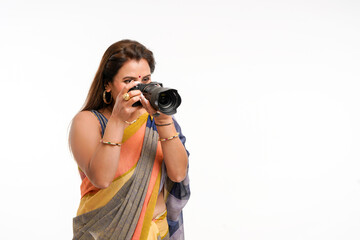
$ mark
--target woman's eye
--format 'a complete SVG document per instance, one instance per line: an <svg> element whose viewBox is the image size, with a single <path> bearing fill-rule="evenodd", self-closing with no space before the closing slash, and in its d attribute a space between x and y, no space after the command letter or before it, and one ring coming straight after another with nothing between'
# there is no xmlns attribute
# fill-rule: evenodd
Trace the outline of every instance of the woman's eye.
<svg viewBox="0 0 360 240"><path fill-rule="evenodd" d="M148 82L150 80L147 76L145 79L144 77L142 81L144 82Z"/></svg>
<svg viewBox="0 0 360 240"><path fill-rule="evenodd" d="M124 81L127 85L128 84L133 80L126 80Z"/></svg>

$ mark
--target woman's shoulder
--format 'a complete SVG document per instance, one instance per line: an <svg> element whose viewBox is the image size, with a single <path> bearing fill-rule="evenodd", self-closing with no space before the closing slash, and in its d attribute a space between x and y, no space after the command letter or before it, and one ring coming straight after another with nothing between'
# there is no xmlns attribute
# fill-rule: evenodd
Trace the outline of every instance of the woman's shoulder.
<svg viewBox="0 0 360 240"><path fill-rule="evenodd" d="M86 110L82 111L81 111L75 115L73 121L80 122L86 122L90 121L91 122L95 120L96 120L96 118L93 112Z"/></svg>
<svg viewBox="0 0 360 240"><path fill-rule="evenodd" d="M72 122L72 126L75 127L88 128L94 126L96 126L96 128L99 124L99 122L97 118L93 112L85 110L86 111L81 111L75 115Z"/></svg>
<svg viewBox="0 0 360 240"><path fill-rule="evenodd" d="M71 127L70 130L70 140L74 138L78 138L82 139L84 136L89 137L89 136L98 137L101 133L101 127L99 122L95 115L90 111L81 111L75 115L72 121Z"/></svg>

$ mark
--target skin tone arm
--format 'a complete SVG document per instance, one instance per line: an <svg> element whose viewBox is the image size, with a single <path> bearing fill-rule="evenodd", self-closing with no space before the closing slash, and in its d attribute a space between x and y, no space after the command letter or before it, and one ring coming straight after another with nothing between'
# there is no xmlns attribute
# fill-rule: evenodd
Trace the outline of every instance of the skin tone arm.
<svg viewBox="0 0 360 240"><path fill-rule="evenodd" d="M120 153L121 146L113 146L100 143L101 136L99 130L99 123L92 113L85 111L86 112L81 112L74 118L70 132L70 144L74 157L82 171L84 172L94 186L100 188L107 188L113 180L119 163ZM141 91L131 91L132 98L128 101L122 100L122 95L128 91L132 87L138 83L134 82L124 87L117 97L116 100L111 117L109 119L103 138L104 141L118 142L122 142L123 132L127 125L123 120L131 119L138 112L141 107L136 108L132 107L132 104L140 100Z"/></svg>
<svg viewBox="0 0 360 240"><path fill-rule="evenodd" d="M161 141L161 145L163 153L168 176L173 182L181 182L186 176L188 160L187 154L185 149L180 139L178 137L167 141ZM173 136L177 134L174 124L164 126L158 126L157 128L160 138L168 138ZM160 116L155 117L155 123L159 125L170 123L173 121L172 117L164 114L160 114ZM140 101L144 107L150 114L154 114L156 112L151 106L149 102L145 97L141 95Z"/></svg>

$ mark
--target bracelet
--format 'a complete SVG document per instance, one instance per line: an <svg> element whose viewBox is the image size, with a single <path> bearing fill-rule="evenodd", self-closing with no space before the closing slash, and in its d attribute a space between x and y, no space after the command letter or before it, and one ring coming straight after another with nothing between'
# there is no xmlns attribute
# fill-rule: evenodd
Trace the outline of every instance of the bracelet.
<svg viewBox="0 0 360 240"><path fill-rule="evenodd" d="M160 137L159 140L160 141L164 142L162 141L168 141L178 137L179 136L179 132L177 132L177 134L171 137L162 139Z"/></svg>
<svg viewBox="0 0 360 240"><path fill-rule="evenodd" d="M156 112L151 116L156 117L160 116L160 112L158 111Z"/></svg>
<svg viewBox="0 0 360 240"><path fill-rule="evenodd" d="M156 126L167 126L173 124L173 122L169 123L163 124L157 124L155 123Z"/></svg>
<svg viewBox="0 0 360 240"><path fill-rule="evenodd" d="M115 143L103 141L103 139L101 139L100 142L101 143L114 146L121 146L121 143Z"/></svg>

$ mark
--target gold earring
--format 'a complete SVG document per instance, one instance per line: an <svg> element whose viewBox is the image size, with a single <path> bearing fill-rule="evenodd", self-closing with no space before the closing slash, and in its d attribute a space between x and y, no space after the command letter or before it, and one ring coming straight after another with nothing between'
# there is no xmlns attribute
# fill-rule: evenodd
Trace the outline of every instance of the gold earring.
<svg viewBox="0 0 360 240"><path fill-rule="evenodd" d="M112 101L112 97L111 100L108 102L107 103L106 96L106 90L104 90L103 95L103 100L106 104L110 104ZM110 96L111 96L111 95L110 94Z"/></svg>

